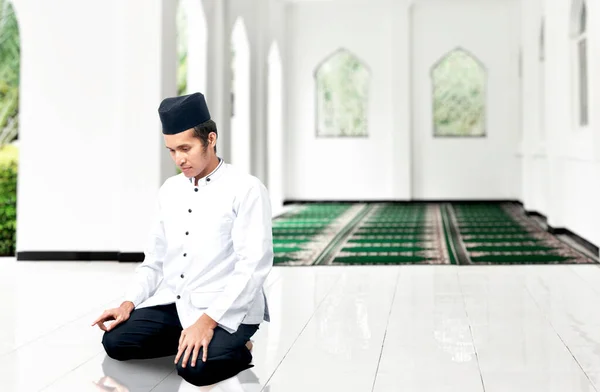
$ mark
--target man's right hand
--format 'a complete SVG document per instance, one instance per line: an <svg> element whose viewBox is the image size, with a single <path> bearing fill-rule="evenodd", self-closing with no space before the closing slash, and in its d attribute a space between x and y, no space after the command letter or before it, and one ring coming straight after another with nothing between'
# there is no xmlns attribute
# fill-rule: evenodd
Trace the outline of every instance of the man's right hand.
<svg viewBox="0 0 600 392"><path fill-rule="evenodd" d="M102 331L108 332L121 323L127 320L134 308L134 304L129 301L125 301L117 308L105 310L101 316L93 322L92 326L97 325ZM103 324L108 321L114 321L108 327Z"/></svg>

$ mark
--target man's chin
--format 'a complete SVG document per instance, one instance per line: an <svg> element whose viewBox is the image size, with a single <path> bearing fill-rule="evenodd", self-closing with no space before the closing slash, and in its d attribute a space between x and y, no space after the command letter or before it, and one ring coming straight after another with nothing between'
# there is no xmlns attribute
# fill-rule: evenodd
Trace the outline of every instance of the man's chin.
<svg viewBox="0 0 600 392"><path fill-rule="evenodd" d="M182 173L188 178L191 178L195 176L195 174L192 168L188 168L190 169L181 169Z"/></svg>

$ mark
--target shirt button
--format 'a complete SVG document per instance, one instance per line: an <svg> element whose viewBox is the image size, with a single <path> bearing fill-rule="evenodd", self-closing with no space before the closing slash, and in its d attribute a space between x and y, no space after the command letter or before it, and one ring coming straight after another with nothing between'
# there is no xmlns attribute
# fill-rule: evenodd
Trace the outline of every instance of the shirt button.
<svg viewBox="0 0 600 392"><path fill-rule="evenodd" d="M189 232L184 233L187 235L189 235Z"/></svg>
<svg viewBox="0 0 600 392"><path fill-rule="evenodd" d="M177 295L177 299L180 299L180 295Z"/></svg>
<svg viewBox="0 0 600 392"><path fill-rule="evenodd" d="M207 178L206 181L209 182L212 180L209 178Z"/></svg>
<svg viewBox="0 0 600 392"><path fill-rule="evenodd" d="M186 257L187 255L187 253L184 253L183 256Z"/></svg>
<svg viewBox="0 0 600 392"><path fill-rule="evenodd" d="M183 279L184 278L184 274L182 274L179 276Z"/></svg>
<svg viewBox="0 0 600 392"><path fill-rule="evenodd" d="M198 192L198 188L193 189L196 191L194 192Z"/></svg>
<svg viewBox="0 0 600 392"><path fill-rule="evenodd" d="M187 211L190 213L193 211L190 209Z"/></svg>

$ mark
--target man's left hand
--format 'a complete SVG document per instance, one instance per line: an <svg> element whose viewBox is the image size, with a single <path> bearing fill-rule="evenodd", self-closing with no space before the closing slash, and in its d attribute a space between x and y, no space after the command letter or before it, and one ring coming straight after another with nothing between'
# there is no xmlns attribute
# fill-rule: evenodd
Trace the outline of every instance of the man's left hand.
<svg viewBox="0 0 600 392"><path fill-rule="evenodd" d="M195 368L198 357L200 348L203 348L202 362L206 362L208 349L209 344L214 334L214 328L216 328L217 324L212 318L204 314L199 318L197 322L182 331L179 342L179 346L177 355L175 359L175 364L177 364L183 353L182 367L185 368L191 355L192 355L192 361L191 365Z"/></svg>

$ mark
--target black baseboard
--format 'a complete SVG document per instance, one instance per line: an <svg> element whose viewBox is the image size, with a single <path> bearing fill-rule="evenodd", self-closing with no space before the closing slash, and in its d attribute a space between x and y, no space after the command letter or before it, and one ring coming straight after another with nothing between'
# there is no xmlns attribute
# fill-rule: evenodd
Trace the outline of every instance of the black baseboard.
<svg viewBox="0 0 600 392"><path fill-rule="evenodd" d="M567 236L574 241L593 254L599 256L600 248L596 245L587 240L579 235L573 232L566 228L560 228L562 227L557 228L548 226L548 233L555 235L562 235Z"/></svg>
<svg viewBox="0 0 600 392"><path fill-rule="evenodd" d="M531 211L525 211L526 215L534 217L538 217L542 219L546 227L547 232L555 236L559 235L563 235L568 237L577 243L590 252L595 255L599 255L599 247L586 239L566 228L558 227L553 227L547 224L548 220L546 215L533 210Z"/></svg>
<svg viewBox="0 0 600 392"><path fill-rule="evenodd" d="M449 199L420 199L402 200L390 199L364 200L356 199L354 200L285 200L282 205L305 204L321 204L346 203L350 204L357 203L386 203L403 204L426 203L449 203L472 204L486 204L509 203L514 203L522 205L522 203L518 200L496 199L463 199L459 200Z"/></svg>
<svg viewBox="0 0 600 392"><path fill-rule="evenodd" d="M142 252L120 252L118 256L118 261L121 262L140 262L144 261L145 257L144 253Z"/></svg>
<svg viewBox="0 0 600 392"><path fill-rule="evenodd" d="M531 217L536 217L541 219L545 222L549 221L548 220L547 217L543 214L536 211L525 211L526 215L530 216Z"/></svg>
<svg viewBox="0 0 600 392"><path fill-rule="evenodd" d="M140 262L144 260L144 253L137 253L133 252L129 253L110 251L24 251L16 253L16 261L109 261L132 262Z"/></svg>

